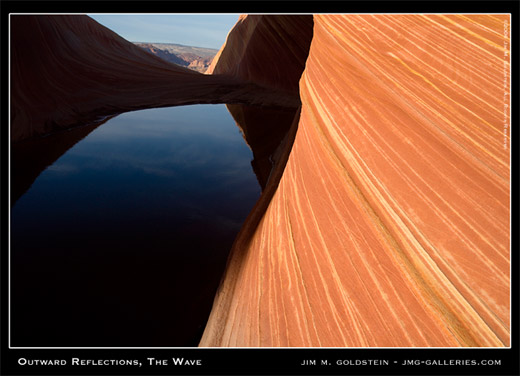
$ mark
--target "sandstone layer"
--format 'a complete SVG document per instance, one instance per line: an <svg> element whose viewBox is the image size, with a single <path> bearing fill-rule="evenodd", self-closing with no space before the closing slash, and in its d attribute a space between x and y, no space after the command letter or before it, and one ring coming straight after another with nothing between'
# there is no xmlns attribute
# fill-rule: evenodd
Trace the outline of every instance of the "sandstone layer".
<svg viewBox="0 0 520 376"><path fill-rule="evenodd" d="M300 123L293 126L294 144L286 146L287 165L278 168L279 180L269 182L265 191L270 201L257 205L236 240L200 346L451 347L501 347L510 345L510 254L509 43L509 16L493 15L315 15L309 56L299 86L302 104ZM254 65L249 57L258 46L258 54L281 63L280 71L285 69L284 61L267 55L261 44L277 33L269 17L252 18L253 29L247 26L250 16L241 18L214 62L213 72L233 72L250 80L291 88L292 83L263 77L261 64ZM283 39L289 52L297 45L301 34L310 31L293 29ZM288 22L278 17L277 24Z"/></svg>
<svg viewBox="0 0 520 376"><path fill-rule="evenodd" d="M101 117L138 109L198 103L226 103L281 104L295 107L299 105L297 96L289 96L285 93L278 93L223 75L209 76L169 63L158 57L125 40L87 16L76 15L72 16L55 15L41 16L13 15L11 21L11 141L16 142L33 137L49 134L62 129L96 121Z"/></svg>
<svg viewBox="0 0 520 376"><path fill-rule="evenodd" d="M228 35L226 42L217 54L206 73L211 74L228 74L245 81L255 82L264 86L276 88L288 92L298 93L298 83L304 68L312 36L312 16L296 16L258 15L246 16L242 15L233 29Z"/></svg>

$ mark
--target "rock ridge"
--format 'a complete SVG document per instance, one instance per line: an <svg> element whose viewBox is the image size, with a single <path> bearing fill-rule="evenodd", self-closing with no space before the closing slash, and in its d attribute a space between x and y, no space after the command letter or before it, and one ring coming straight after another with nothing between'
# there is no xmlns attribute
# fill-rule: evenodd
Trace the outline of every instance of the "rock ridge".
<svg viewBox="0 0 520 376"><path fill-rule="evenodd" d="M510 139L503 127L509 128L510 85L510 39L502 32L511 21L508 15L314 15L311 48L298 86L302 104L300 120L294 127L294 143L286 145L287 165L279 167L279 182L271 182L269 202L254 209L235 242L200 346L281 347L505 347L510 346ZM267 22L268 17L242 16L212 64L212 72L231 72L236 76L293 89L292 82L273 82L249 57L262 53L254 50L285 21ZM283 39L289 51L298 42L298 27Z"/></svg>

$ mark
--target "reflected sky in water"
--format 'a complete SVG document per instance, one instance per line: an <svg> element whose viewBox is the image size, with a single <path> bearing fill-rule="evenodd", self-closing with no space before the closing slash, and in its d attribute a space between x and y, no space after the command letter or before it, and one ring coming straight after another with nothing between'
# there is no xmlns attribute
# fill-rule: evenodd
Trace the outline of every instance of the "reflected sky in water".
<svg viewBox="0 0 520 376"><path fill-rule="evenodd" d="M138 111L120 115L95 130L44 171L29 190L14 206L11 213L12 323L12 346L196 346L201 334L233 240L260 194L260 188L251 167L252 154L224 105L197 105Z"/></svg>

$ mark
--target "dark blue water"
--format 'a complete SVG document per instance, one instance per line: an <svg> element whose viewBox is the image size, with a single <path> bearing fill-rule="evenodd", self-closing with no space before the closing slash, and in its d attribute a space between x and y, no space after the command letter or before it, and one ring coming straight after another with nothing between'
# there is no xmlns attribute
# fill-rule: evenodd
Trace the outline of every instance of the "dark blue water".
<svg viewBox="0 0 520 376"><path fill-rule="evenodd" d="M16 202L11 213L11 336L13 346L196 346L201 335L232 243L247 215L260 195L260 188L251 167L252 154L224 105L199 105L137 111L120 115L96 129L40 174L29 190Z"/></svg>

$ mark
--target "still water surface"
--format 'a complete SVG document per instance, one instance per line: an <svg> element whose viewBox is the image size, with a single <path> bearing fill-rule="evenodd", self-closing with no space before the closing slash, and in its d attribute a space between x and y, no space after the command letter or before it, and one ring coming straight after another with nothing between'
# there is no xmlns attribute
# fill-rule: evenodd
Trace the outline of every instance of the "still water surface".
<svg viewBox="0 0 520 376"><path fill-rule="evenodd" d="M260 195L260 188L251 167L252 154L224 105L197 105L130 112L109 120L69 150L38 177L30 189L14 205L11 214L11 336L13 346L196 346L201 335L232 243L247 215Z"/></svg>

